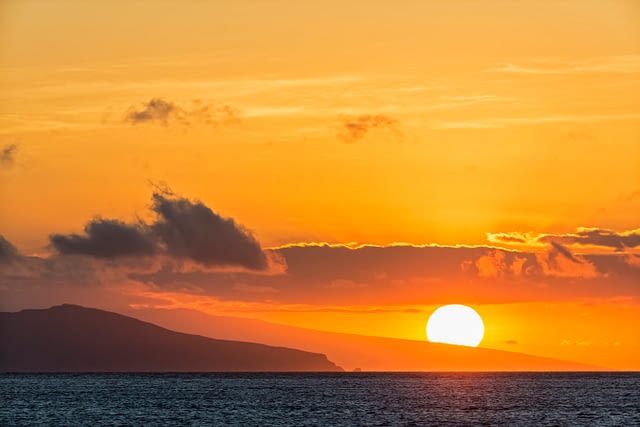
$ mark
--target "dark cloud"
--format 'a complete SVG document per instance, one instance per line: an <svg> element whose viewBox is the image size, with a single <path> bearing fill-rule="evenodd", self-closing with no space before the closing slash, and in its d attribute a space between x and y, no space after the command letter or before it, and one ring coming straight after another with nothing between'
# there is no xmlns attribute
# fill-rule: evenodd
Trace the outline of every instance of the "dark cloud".
<svg viewBox="0 0 640 427"><path fill-rule="evenodd" d="M175 258L190 260L206 266L238 266L254 270L262 270L268 268L268 260L260 245L250 232L230 218L225 218L216 213L202 203L171 195L167 192L155 192L153 196L152 210L157 214L156 220L149 224L128 224L121 221L109 219L94 219L85 226L84 235L72 234L68 235L56 234L50 236L51 245L61 254L71 254L84 255L100 258L111 258L127 256L146 256L156 253L168 255Z"/></svg>
<svg viewBox="0 0 640 427"><path fill-rule="evenodd" d="M7 262L11 261L19 256L18 250L7 240L0 234L0 263Z"/></svg>
<svg viewBox="0 0 640 427"><path fill-rule="evenodd" d="M370 130L375 129L384 129L389 130L395 133L398 133L397 126L397 120L391 118L383 115L362 115L356 117L343 119L341 122L340 130L338 135L340 139L347 143L353 143L363 139Z"/></svg>
<svg viewBox="0 0 640 427"><path fill-rule="evenodd" d="M0 153L0 164L3 166L8 167L13 165L15 161L15 155L18 148L18 144L11 144L4 146Z"/></svg>
<svg viewBox="0 0 640 427"><path fill-rule="evenodd" d="M566 234L548 234L538 237L538 241L546 243L555 242L567 245L572 245L574 244L599 246L612 248L618 251L623 251L627 248L634 248L640 245L640 229L631 231L618 233L611 230L594 228L580 228L576 233Z"/></svg>
<svg viewBox="0 0 640 427"><path fill-rule="evenodd" d="M558 254L573 262L578 264L582 263L582 261L578 259L566 248L560 244L554 241L550 242L552 248L550 252L552 256L556 254Z"/></svg>
<svg viewBox="0 0 640 427"><path fill-rule="evenodd" d="M160 98L153 98L148 101L136 107L131 107L125 114L124 121L132 124L151 123L160 123L164 125L174 122L186 126L196 123L200 123L213 126L237 121L239 116L239 109L226 105L218 106L195 99L189 107L181 106L173 102Z"/></svg>
<svg viewBox="0 0 640 427"><path fill-rule="evenodd" d="M170 198L160 193L154 193L153 198L153 209L159 216L158 220L151 226L155 235L166 245L167 253L173 256L188 258L205 265L217 266L230 265L237 265L256 270L265 269L268 263L265 254L256 239L245 229L230 218L224 218L200 202L193 202L184 198Z"/></svg>
<svg viewBox="0 0 640 427"><path fill-rule="evenodd" d="M181 116L181 109L172 102L167 101L161 98L152 98L140 108L138 109L131 108L125 115L125 121L135 124L150 122L159 122L166 125L172 116Z"/></svg>
<svg viewBox="0 0 640 427"><path fill-rule="evenodd" d="M518 343L518 341L511 339L505 341L505 344L513 345L517 345Z"/></svg>
<svg viewBox="0 0 640 427"><path fill-rule="evenodd" d="M111 258L123 256L139 256L150 255L155 252L155 242L142 225L128 224L121 221L97 218L88 223L84 229L85 235L72 234L70 235L54 234L50 236L50 241L54 248L62 254L70 254L87 255L100 258Z"/></svg>

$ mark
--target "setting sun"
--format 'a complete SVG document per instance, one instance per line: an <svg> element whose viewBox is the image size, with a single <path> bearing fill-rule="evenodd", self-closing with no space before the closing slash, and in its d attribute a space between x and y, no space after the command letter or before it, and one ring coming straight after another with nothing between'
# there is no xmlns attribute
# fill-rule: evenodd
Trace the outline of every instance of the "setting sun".
<svg viewBox="0 0 640 427"><path fill-rule="evenodd" d="M473 309L464 305L452 304L439 307L433 312L427 323L427 337L430 342L442 343L477 347L483 339L484 333L484 324L479 314Z"/></svg>

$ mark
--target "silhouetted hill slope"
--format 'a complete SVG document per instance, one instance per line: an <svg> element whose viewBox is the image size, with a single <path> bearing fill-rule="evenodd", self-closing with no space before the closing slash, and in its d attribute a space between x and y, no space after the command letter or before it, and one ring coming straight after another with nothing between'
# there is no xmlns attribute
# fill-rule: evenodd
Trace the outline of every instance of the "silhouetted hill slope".
<svg viewBox="0 0 640 427"><path fill-rule="evenodd" d="M322 354L246 342L220 340L171 331L149 323L114 313L71 305L64 305L42 310L25 310L15 313L0 313L0 372L92 372L229 371L335 371L341 370Z"/></svg>
<svg viewBox="0 0 640 427"><path fill-rule="evenodd" d="M281 346L294 346L305 351L322 352L346 370L360 368L365 371L585 371L608 370L599 366L520 353L484 348L474 348L401 339L326 332L275 324L257 320L216 316L185 310L140 309L134 311L136 316L176 330L227 339L243 340Z"/></svg>

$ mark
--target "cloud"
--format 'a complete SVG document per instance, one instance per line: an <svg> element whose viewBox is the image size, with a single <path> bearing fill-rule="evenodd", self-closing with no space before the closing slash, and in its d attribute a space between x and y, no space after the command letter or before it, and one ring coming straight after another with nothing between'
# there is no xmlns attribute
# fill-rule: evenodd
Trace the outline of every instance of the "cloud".
<svg viewBox="0 0 640 427"><path fill-rule="evenodd" d="M237 121L240 113L238 109L234 107L226 105L218 106L198 100L192 101L191 106L187 107L181 106L173 102L160 98L153 98L148 101L136 107L131 107L125 114L124 121L132 124L155 123L159 123L165 126L172 122L187 126L196 123L214 126Z"/></svg>
<svg viewBox="0 0 640 427"><path fill-rule="evenodd" d="M5 167L9 167L13 165L15 161L15 155L18 148L18 144L9 144L4 146L0 152L0 164Z"/></svg>
<svg viewBox="0 0 640 427"><path fill-rule="evenodd" d="M608 229L578 227L575 233L555 234L541 234L514 232L502 233L488 233L487 238L489 242L495 243L535 245L543 245L557 243L563 245L568 245L595 246L603 248L610 248L615 250L621 252L628 248L634 248L640 246L640 229L618 232Z"/></svg>
<svg viewBox="0 0 640 427"><path fill-rule="evenodd" d="M478 275L483 278L493 278L501 276L507 270L506 257L504 251L494 250L485 255L482 256L476 260L475 265L478 271Z"/></svg>
<svg viewBox="0 0 640 427"><path fill-rule="evenodd" d="M341 307L353 307L362 311L364 307L417 306L453 301L464 304L502 303L530 301L566 301L620 298L640 300L640 289L637 285L638 269L624 262L622 254L574 256L582 261L578 264L557 253L550 266L545 253L509 251L488 247L450 246L378 246L298 245L264 250L267 259L282 259L287 266L286 272L254 271L247 268L205 268L188 258L168 255L166 246L156 236L158 253L150 257L99 258L87 256L56 254L47 258L19 256L15 261L0 266L0 305L24 301L28 305L45 297L58 302L84 295L103 295L110 288L128 303L144 302L169 294L198 303L214 300L220 309L253 310L262 305L278 311L285 307L299 307L300 311L318 310L336 311ZM474 261L487 255L495 259L504 259L502 271L494 277L480 277ZM595 269L598 278L583 272L591 268ZM469 267L462 271L459 266L466 261ZM539 262L541 255L546 269ZM190 268L181 268L180 261Z"/></svg>
<svg viewBox="0 0 640 427"><path fill-rule="evenodd" d="M517 345L518 343L518 341L511 339L505 341L505 344L512 345Z"/></svg>
<svg viewBox="0 0 640 427"><path fill-rule="evenodd" d="M71 254L86 255L101 258L111 258L125 256L141 256L152 255L156 250L156 242L143 225L135 224L127 224L121 221L96 218L88 223L84 229L85 235L72 234L70 235L54 234L50 236L50 242L57 251L62 254Z"/></svg>
<svg viewBox="0 0 640 427"><path fill-rule="evenodd" d="M584 123L614 121L634 121L640 119L640 114L633 112L627 113L611 114L573 115L561 115L526 117L498 117L472 120L443 122L437 124L432 128L439 129L481 129L502 128L510 126L520 126L539 125L561 123Z"/></svg>
<svg viewBox="0 0 640 427"><path fill-rule="evenodd" d="M263 270L267 268L271 259L266 254L251 233L232 219L223 217L213 211L201 202L173 196L166 192L154 192L152 199L152 209L156 215L155 220L148 224L143 223L129 224L118 220L97 218L89 222L84 229L84 235L74 234L54 234L50 236L51 245L62 255L84 255L97 258L112 258L132 256L147 256L158 254L179 260L189 260L208 267L237 266L253 270Z"/></svg>
<svg viewBox="0 0 640 427"><path fill-rule="evenodd" d="M590 73L610 73L631 74L640 73L640 55L622 55L608 57L594 58L578 61L563 62L553 61L537 61L528 65L508 64L486 70L490 72L496 72L518 74L561 75L570 75Z"/></svg>
<svg viewBox="0 0 640 427"><path fill-rule="evenodd" d="M260 245L250 232L230 218L224 218L200 202L193 202L184 198L170 198L161 193L153 193L153 210L158 214L159 219L151 225L153 232L166 247L167 254L173 256L191 259L202 264L211 266L232 265L237 265L256 270L263 270L268 266L267 258Z"/></svg>
<svg viewBox="0 0 640 427"><path fill-rule="evenodd" d="M627 248L634 248L640 246L640 229L633 230L617 233L611 230L594 228L578 228L576 233L566 234L548 234L539 236L537 240L541 242L555 242L567 245L571 245L575 244L582 245L591 245L612 248L618 251L623 251Z"/></svg>
<svg viewBox="0 0 640 427"><path fill-rule="evenodd" d="M478 277L485 279L507 278L514 279L521 277L556 277L589 279L603 276L592 262L581 256L574 255L565 247L553 241L546 251L530 254L524 253L520 254L497 249L490 250L476 259L472 265L467 259L461 263L462 270L466 272L470 270L470 267L475 266Z"/></svg>
<svg viewBox="0 0 640 427"><path fill-rule="evenodd" d="M564 277L595 278L603 275L598 272L594 264L582 257L578 257L572 254L568 249L556 242L552 242L549 250L545 252L536 254L536 258L539 266L542 270L542 273L547 276Z"/></svg>
<svg viewBox="0 0 640 427"><path fill-rule="evenodd" d="M471 304L525 301L572 301L582 298L590 299L620 297L640 298L640 290L637 285L637 269L624 262L618 254L587 256L572 255L581 262L575 263L552 247L542 253L510 251L487 247L462 247L397 245L381 246L367 245L349 246L314 244L290 245L265 251L276 253L284 259L288 268L284 274L257 274L244 270L229 271L219 270L186 272L166 270L132 275L131 279L141 282L158 292L172 291L183 288L188 283L200 290L192 297L199 300L206 295L226 304L234 303L241 307L246 303L338 305L356 306L436 304L447 301ZM484 257L491 262L481 278L475 261Z"/></svg>
<svg viewBox="0 0 640 427"><path fill-rule="evenodd" d="M337 136L346 143L353 143L363 139L371 129L378 129L391 131L397 134L399 133L397 129L397 120L396 120L384 115L362 115L352 118L345 118L341 120L340 130Z"/></svg>
<svg viewBox="0 0 640 427"><path fill-rule="evenodd" d="M574 256L568 249L556 242L552 241L551 242L552 250L549 252L556 253L557 253L569 260L573 262L578 264L582 262L575 257Z"/></svg>
<svg viewBox="0 0 640 427"><path fill-rule="evenodd" d="M19 256L18 250L6 239L0 234L0 263L9 262L13 260Z"/></svg>
<svg viewBox="0 0 640 427"><path fill-rule="evenodd" d="M487 240L492 243L505 243L509 244L513 243L518 244L524 244L528 243L528 237L520 233L514 232L510 232L508 233L487 233Z"/></svg>
<svg viewBox="0 0 640 427"><path fill-rule="evenodd" d="M135 124L150 122L159 122L166 125L172 116L179 116L182 114L182 110L173 103L160 98L152 98L140 108L138 109L131 108L125 115L125 121Z"/></svg>

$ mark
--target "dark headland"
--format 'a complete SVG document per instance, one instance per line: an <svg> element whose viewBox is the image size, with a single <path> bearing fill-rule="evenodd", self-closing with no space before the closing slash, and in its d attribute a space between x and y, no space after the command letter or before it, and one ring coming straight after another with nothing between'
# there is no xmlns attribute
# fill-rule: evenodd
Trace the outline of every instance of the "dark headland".
<svg viewBox="0 0 640 427"><path fill-rule="evenodd" d="M137 319L105 311L66 304L42 310L25 310L15 313L0 313L0 372L230 372L341 371L342 369L327 359L326 355L293 349L246 342L212 339L201 336L175 332Z"/></svg>

